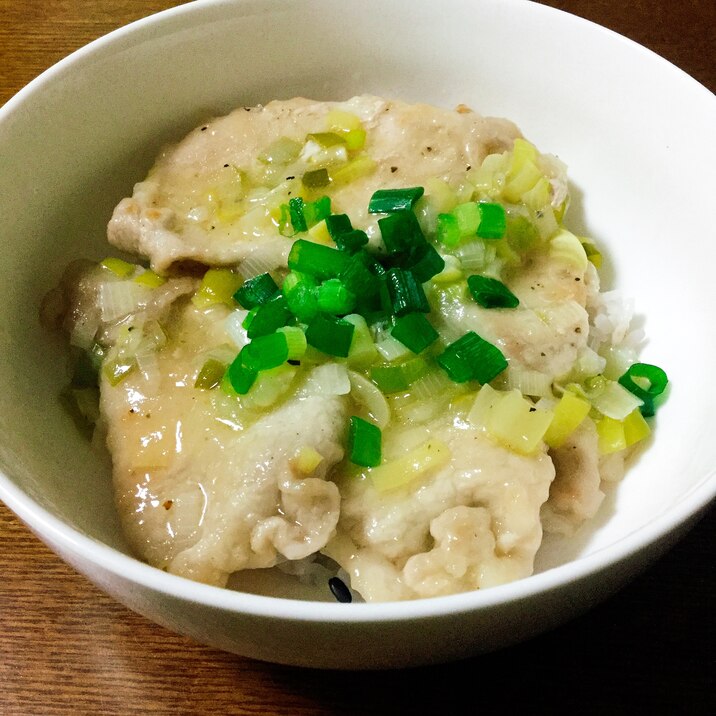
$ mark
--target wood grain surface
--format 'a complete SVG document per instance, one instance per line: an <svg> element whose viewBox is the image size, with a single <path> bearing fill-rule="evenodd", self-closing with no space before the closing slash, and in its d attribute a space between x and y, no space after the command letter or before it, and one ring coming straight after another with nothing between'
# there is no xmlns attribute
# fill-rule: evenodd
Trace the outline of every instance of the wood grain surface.
<svg viewBox="0 0 716 716"><path fill-rule="evenodd" d="M291 714L460 714L465 713L716 714L714 639L714 538L716 534L713 509L672 551L620 593L586 615L554 631L507 650L445 666L384 673L326 672L268 665L213 650L166 631L114 602L56 558L0 503L0 714ZM178 3L159 0L0 0L0 105L45 68L91 40L121 25ZM641 43L669 59L713 91L716 87L715 0L551 0L548 4L598 22Z"/></svg>

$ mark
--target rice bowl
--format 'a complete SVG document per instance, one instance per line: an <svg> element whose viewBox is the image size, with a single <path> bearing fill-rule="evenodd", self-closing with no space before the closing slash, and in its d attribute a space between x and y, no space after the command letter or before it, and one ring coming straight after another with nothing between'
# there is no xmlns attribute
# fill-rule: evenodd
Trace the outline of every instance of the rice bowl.
<svg viewBox="0 0 716 716"><path fill-rule="evenodd" d="M54 394L63 379L58 353L48 353L39 332L22 335L15 312L21 284L23 294L40 295L35 265L59 266L70 253L87 252L86 236L98 237L91 246L97 259L102 258L101 239L110 208L134 181L166 138L179 137L208 106L214 114L240 98L241 103L301 92L336 97L371 83L370 89L448 105L466 100L482 111L514 118L541 146L568 157L576 186L585 193L576 208L589 233L602 239L619 271L613 283L637 296L637 311L646 316L651 355L659 354L662 365L684 366L678 347L687 344L684 306L694 307L693 325L707 325L711 297L704 269L689 260L696 252L675 255L669 274L693 275L678 304L655 287L668 280L663 267L649 262L649 281L645 282L638 267L645 264L639 242L612 239L617 232L650 239L650 248L668 250L669 227L655 220L652 207L661 200L657 183L643 177L662 175L663 147L673 168L693 171L691 138L709 136L713 116L713 97L666 63L583 22L537 7L514 2L513 21L529 46L528 26L544 22L544 31L568 42L580 42L589 80L590 95L574 101L561 96L562 121L531 99L540 94L514 57L503 59L502 83L488 80L471 84L481 90L465 98L464 87L444 88L427 97L422 83L396 75L403 49L362 68L363 77L324 79L304 55L298 80L288 68L295 57L284 57L286 65L256 66L251 87L232 86L224 76L215 80L218 86L202 87L198 74L182 73L187 84L177 86L169 106L150 108L150 119L139 123L126 111L120 127L104 115L89 121L81 129L51 127L50 119L60 98L50 90L57 83L75 88L77 106L96 113L97 84L111 69L111 54L102 48L121 50L130 63L147 64L151 46L142 43L143 33L154 34L160 24L166 32L164 43L184 42L186 33L171 34L190 21L197 38L227 12L226 41L232 29L249 37L261 14L245 17L246 4L206 4L183 8L125 30L67 60L3 108L1 137L4 146L12 137L9 157L40 186L37 210L12 218L9 235L30 237L25 245L13 243L5 268L9 295L3 303L9 335L5 346L2 498L76 567L142 613L197 638L242 653L287 663L356 666L372 664L374 656L356 645L388 631L400 637L395 651L385 656L384 666L440 660L477 650L492 649L558 623L567 612L553 608L567 598L578 610L617 587L625 577L668 545L713 497L713 458L703 437L711 419L687 396L698 394L693 362L713 356L713 337L705 336L699 355L691 358L691 371L678 367L671 377L674 388L656 427L658 438L614 497L614 511L608 524L588 536L576 561L561 565L567 555L555 555L542 566L543 571L518 585L401 607L356 605L349 615L340 605L314 605L222 592L191 584L142 566L127 556L112 514L104 467L85 454L59 409L49 408L39 394ZM655 109L668 116L669 109L645 89L637 90L641 73L662 72L674 105L689 106L692 131L675 138ZM41 167L29 160L32 135L17 120L20 106L37 110L35 131L52 138L60 131L67 154ZM106 186L95 186L96 212L78 211L62 220L45 215L39 205L68 206L69 197L95 183L93 177L105 176ZM607 90L596 71L605 61L607 75L614 67L631 67L608 91L618 93L625 111L617 118L599 110L585 118L585 106L602 107L600 98ZM638 181L645 191L626 204L615 196L614 175L609 171L617 156L633 158L622 168L615 191ZM486 52L490 27L496 33L502 21L497 3L480 5ZM257 645L257 632L248 625L259 616L286 630ZM645 103L656 111L653 132L641 137L636 129ZM340 656L316 652L310 644L328 637L347 647ZM606 133L612 138L603 155L593 156L584 136ZM67 481L78 480L95 505L66 498ZM14 202L21 183L2 176L7 202ZM116 87L118 101L131 108L134 89ZM53 442L46 456L30 446L41 444L50 425ZM544 621L528 616L535 599L544 600ZM445 70L459 59L445 55L445 66L420 67L423 72ZM475 641L449 638L470 631L481 636ZM84 147L81 163L69 161L68 154ZM386 26L368 33L374 42L389 31ZM68 243L47 242L46 236L72 236ZM128 157L127 142L148 151ZM10 423L31 425L20 437ZM321 7L326 22L337 22L328 7ZM670 475L689 475L687 484L676 484ZM687 236L703 232L696 217ZM508 614L515 620L510 628L498 624ZM431 9L420 7L420 17L429 22ZM554 56L544 59L568 74ZM700 140L697 151L705 155L709 145ZM279 21L297 20L288 10ZM677 449L688 438L693 449ZM240 638L238 625L253 637Z"/></svg>

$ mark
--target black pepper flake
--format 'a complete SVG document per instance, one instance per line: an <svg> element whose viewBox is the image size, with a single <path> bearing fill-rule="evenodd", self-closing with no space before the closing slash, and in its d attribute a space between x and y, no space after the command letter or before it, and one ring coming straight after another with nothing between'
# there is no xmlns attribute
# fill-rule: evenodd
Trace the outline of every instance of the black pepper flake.
<svg viewBox="0 0 716 716"><path fill-rule="evenodd" d="M252 111L251 110L251 108L249 107L244 107L244 110L248 112Z"/></svg>
<svg viewBox="0 0 716 716"><path fill-rule="evenodd" d="M398 168L397 166L391 166L390 169L391 173L393 173L397 172Z"/></svg>
<svg viewBox="0 0 716 716"><path fill-rule="evenodd" d="M434 149L430 146L426 146L426 151L428 152L432 152L433 150Z"/></svg>
<svg viewBox="0 0 716 716"><path fill-rule="evenodd" d="M466 171L470 171L472 167L472 165L468 164L466 167Z"/></svg>
<svg viewBox="0 0 716 716"><path fill-rule="evenodd" d="M287 362L291 365L298 366L302 365L301 364L300 360L289 359Z"/></svg>
<svg viewBox="0 0 716 716"><path fill-rule="evenodd" d="M230 166L228 163L223 165L225 167L223 168L228 168Z"/></svg>
<svg viewBox="0 0 716 716"><path fill-rule="evenodd" d="M529 410L530 413L536 412L536 408L534 407L530 407Z"/></svg>
<svg viewBox="0 0 716 716"><path fill-rule="evenodd" d="M287 175L286 180L291 180L295 179L295 176L288 176Z"/></svg>
<svg viewBox="0 0 716 716"><path fill-rule="evenodd" d="M338 602L344 603L348 603L352 602L352 593L345 583L339 577L331 577L328 581L328 585L331 592Z"/></svg>
<svg viewBox="0 0 716 716"><path fill-rule="evenodd" d="M546 353L544 352L542 352L540 353L541 357L546 357Z"/></svg>
<svg viewBox="0 0 716 716"><path fill-rule="evenodd" d="M581 279L580 277L575 277L575 279L574 280L578 282L582 280Z"/></svg>
<svg viewBox="0 0 716 716"><path fill-rule="evenodd" d="M580 334L582 330L581 327L576 327L574 331L574 332Z"/></svg>
<svg viewBox="0 0 716 716"><path fill-rule="evenodd" d="M201 129L202 132L207 130L208 128L208 126L203 126Z"/></svg>

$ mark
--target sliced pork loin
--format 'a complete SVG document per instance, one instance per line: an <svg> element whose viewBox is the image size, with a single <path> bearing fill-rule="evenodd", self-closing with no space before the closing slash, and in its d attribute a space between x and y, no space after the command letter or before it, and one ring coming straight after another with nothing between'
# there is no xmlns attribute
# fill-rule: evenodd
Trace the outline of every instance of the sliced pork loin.
<svg viewBox="0 0 716 716"><path fill-rule="evenodd" d="M360 117L368 136L366 151L376 163L376 169L367 176L320 190L331 197L336 210L349 214L356 227L365 228L369 221L366 206L376 186L385 188L421 185L435 177L451 178L463 175L468 167L477 166L488 153L508 150L520 132L508 120L485 118L469 110L451 111L361 95L346 102L317 102L300 98L249 108L242 108L193 130L182 142L163 151L146 179L135 186L133 196L120 201L108 226L109 241L119 248L150 259L152 267L163 274L177 263L188 259L210 265L234 265L248 260L266 270L284 264L292 241L280 235L270 209L301 190L300 174L310 166L301 159L280 174L258 158L279 136L303 142L308 134L326 131L326 117L332 109L341 108ZM274 188L260 188L261 183Z"/></svg>

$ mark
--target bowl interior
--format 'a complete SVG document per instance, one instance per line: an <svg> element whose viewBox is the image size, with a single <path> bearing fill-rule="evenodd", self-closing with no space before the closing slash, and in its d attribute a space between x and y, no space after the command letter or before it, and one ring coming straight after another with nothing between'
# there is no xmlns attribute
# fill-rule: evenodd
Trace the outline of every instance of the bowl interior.
<svg viewBox="0 0 716 716"><path fill-rule="evenodd" d="M64 350L38 324L39 301L69 261L80 256L99 259L109 252L104 230L113 207L143 177L163 143L177 140L205 118L239 107L299 95L322 99L343 99L359 93L373 93L450 107L463 101L484 114L510 117L542 151L556 153L568 163L574 199L568 222L576 232L590 235L606 251L608 283L633 299L649 339L641 358L665 367L673 384L670 397L656 419L656 439L638 456L625 481L613 491L595 524L573 541L546 544L538 566L542 570L608 547L656 520L696 493L702 503L714 494L713 414L704 394L716 350L712 321L714 294L709 274L716 255L705 212L714 194L716 103L708 91L654 54L585 21L521 0L379 2L332 0L257 1L192 3L125 29L82 50L41 77L0 110L0 218L4 236L0 266L0 460L0 488L6 496L22 492L59 519L88 536L126 552L113 507L107 458L89 447L55 399L65 379Z"/></svg>

